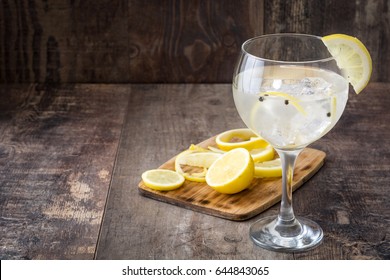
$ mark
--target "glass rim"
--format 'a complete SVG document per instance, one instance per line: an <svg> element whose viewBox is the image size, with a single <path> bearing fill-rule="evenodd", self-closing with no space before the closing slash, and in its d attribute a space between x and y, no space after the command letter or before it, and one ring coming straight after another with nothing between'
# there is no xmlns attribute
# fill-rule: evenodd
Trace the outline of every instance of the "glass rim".
<svg viewBox="0 0 390 280"><path fill-rule="evenodd" d="M334 60L335 62L335 58L329 54L329 57L313 60L300 61L286 60L276 60L257 56L244 49L245 46L254 41L265 38L274 37L308 37L314 39L321 40L322 42L322 37L320 36L308 34L300 33L273 33L271 34L265 34L253 37L243 42L241 46L241 52L258 60L260 60L268 62L284 64L292 64L290 63L299 64L305 64L323 62L328 62Z"/></svg>

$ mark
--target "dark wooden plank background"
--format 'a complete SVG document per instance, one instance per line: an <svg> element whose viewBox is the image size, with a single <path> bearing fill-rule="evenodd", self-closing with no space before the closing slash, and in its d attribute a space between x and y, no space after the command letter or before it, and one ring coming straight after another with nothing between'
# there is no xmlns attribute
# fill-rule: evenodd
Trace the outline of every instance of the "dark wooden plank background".
<svg viewBox="0 0 390 280"><path fill-rule="evenodd" d="M324 35L337 32L350 34L359 38L366 44L372 55L374 64L373 81L390 82L390 0L359 0L349 1L327 0L298 0L294 1L272 0L226 0L222 1L202 0L124 0L46 1L0 0L0 83L40 82L63 83L135 83L230 82L234 63L241 43L248 38L265 33L286 32L298 32Z"/></svg>

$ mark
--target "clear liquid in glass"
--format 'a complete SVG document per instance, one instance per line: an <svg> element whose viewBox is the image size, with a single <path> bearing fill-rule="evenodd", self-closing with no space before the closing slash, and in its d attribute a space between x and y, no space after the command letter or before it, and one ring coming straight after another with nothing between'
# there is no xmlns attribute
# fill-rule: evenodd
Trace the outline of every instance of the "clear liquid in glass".
<svg viewBox="0 0 390 280"><path fill-rule="evenodd" d="M235 104L239 114L247 126L270 143L276 148L289 150L302 148L322 137L335 125L343 113L348 97L348 81L340 75L331 71L316 68L290 65L273 65L246 70L238 74L233 80L233 95Z"/></svg>

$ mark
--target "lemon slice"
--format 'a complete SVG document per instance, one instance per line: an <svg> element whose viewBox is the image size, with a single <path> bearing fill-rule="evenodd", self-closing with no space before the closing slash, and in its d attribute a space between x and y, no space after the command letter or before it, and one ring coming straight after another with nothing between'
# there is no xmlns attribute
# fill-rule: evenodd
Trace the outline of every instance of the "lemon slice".
<svg viewBox="0 0 390 280"><path fill-rule="evenodd" d="M257 135L249 129L243 128L241 129L235 129L223 132L216 137L216 143L221 150L225 151L229 151L236 148L244 148L250 150L257 148L264 148L269 144L265 140Z"/></svg>
<svg viewBox="0 0 390 280"><path fill-rule="evenodd" d="M208 152L208 150L199 146L195 145L196 144L191 144L188 150L192 151L203 152Z"/></svg>
<svg viewBox="0 0 390 280"><path fill-rule="evenodd" d="M185 180L185 178L181 175L176 172L170 170L164 169L155 169L146 171L142 175L142 179L145 185L150 188L155 190L166 191L173 190L178 188L182 186Z"/></svg>
<svg viewBox="0 0 390 280"><path fill-rule="evenodd" d="M259 178L280 177L282 176L282 169L280 157L276 159L259 163L255 163L255 167L254 176Z"/></svg>
<svg viewBox="0 0 390 280"><path fill-rule="evenodd" d="M304 109L300 104L300 100L291 95L283 92L270 91L268 92L261 92L259 95L261 99L262 97L264 101L267 97L268 96L272 96L279 97L285 100L285 104L288 105L290 104L296 108L301 114L306 115L307 115L306 111Z"/></svg>
<svg viewBox="0 0 390 280"><path fill-rule="evenodd" d="M243 148L237 148L224 154L215 161L210 167L206 175L206 181L208 185L218 192L228 194L232 194L237 193L249 187L254 175L254 164L249 152Z"/></svg>
<svg viewBox="0 0 390 280"><path fill-rule="evenodd" d="M332 56L335 58L339 67L346 72L349 81L358 95L367 85L370 79L372 71L372 59L367 49L361 41L354 37L343 34L334 34L323 37L322 40Z"/></svg>
<svg viewBox="0 0 390 280"><path fill-rule="evenodd" d="M224 151L218 148L212 146L208 146L208 149L213 152L222 154L226 152L227 151Z"/></svg>
<svg viewBox="0 0 390 280"><path fill-rule="evenodd" d="M275 152L272 146L270 144L266 147L261 149L254 149L249 151L252 157L254 162L259 162L268 161L273 159L275 155Z"/></svg>
<svg viewBox="0 0 390 280"><path fill-rule="evenodd" d="M212 164L216 160L222 155L214 152L202 152L204 151L199 152L196 148L195 150L187 150L181 153L176 157L175 162L175 170L180 174L186 179L191 181L200 182L205 182L205 177L208 169ZM184 171L182 165L186 167ZM199 173L199 168L201 170Z"/></svg>
<svg viewBox="0 0 390 280"><path fill-rule="evenodd" d="M267 161L273 159L274 157L275 152L272 146L270 144L264 148L249 150L249 152L251 155L254 162L258 162ZM209 146L208 149L216 153L220 153L221 154L226 153L226 152L222 150L212 146Z"/></svg>

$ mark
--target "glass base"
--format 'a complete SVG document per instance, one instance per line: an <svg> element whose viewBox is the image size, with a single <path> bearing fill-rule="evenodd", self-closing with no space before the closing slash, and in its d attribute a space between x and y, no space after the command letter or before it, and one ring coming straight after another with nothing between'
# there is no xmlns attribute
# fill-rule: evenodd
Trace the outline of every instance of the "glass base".
<svg viewBox="0 0 390 280"><path fill-rule="evenodd" d="M298 217L291 221L285 221L281 220L277 217L273 216L274 217L265 217L255 222L250 229L250 236L256 245L269 250L283 252L300 252L309 250L319 245L323 238L323 232L320 226L313 221L302 217Z"/></svg>

